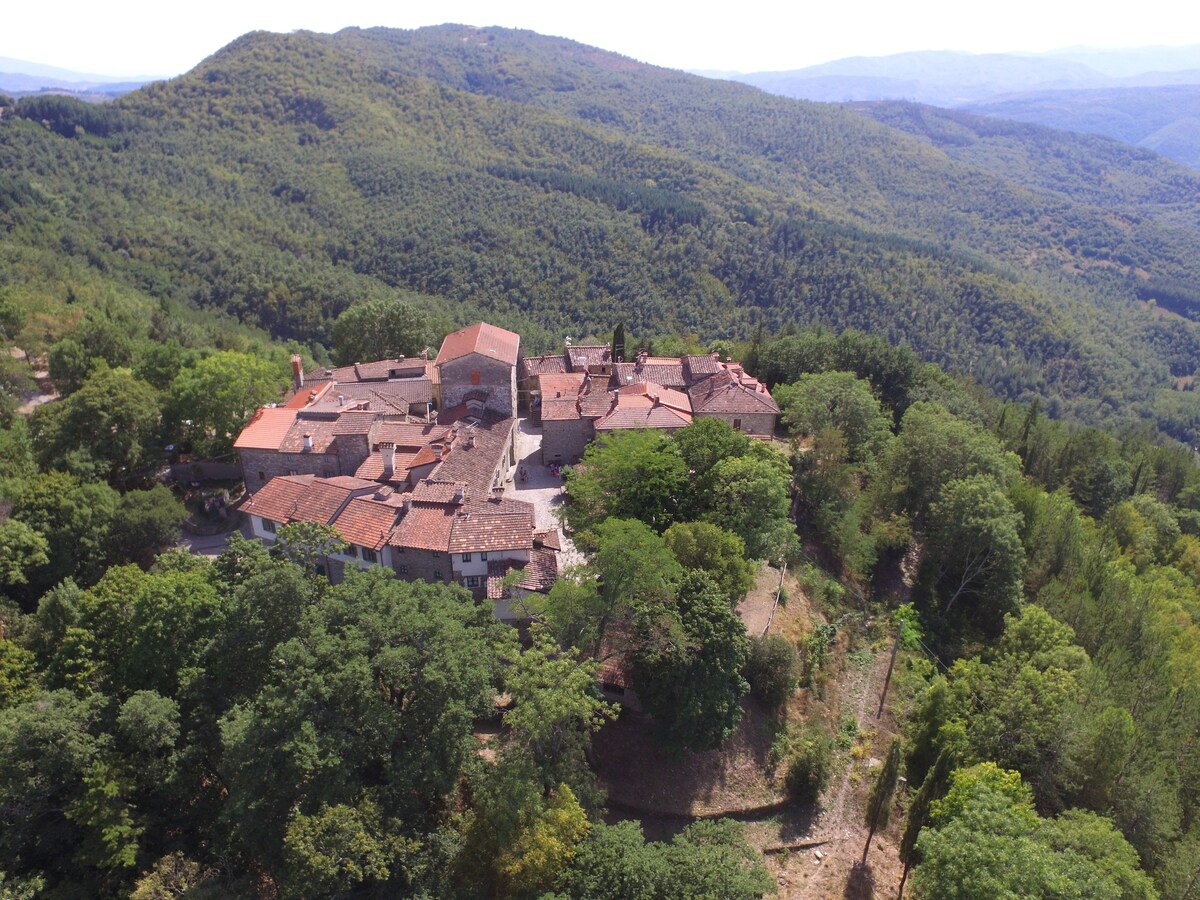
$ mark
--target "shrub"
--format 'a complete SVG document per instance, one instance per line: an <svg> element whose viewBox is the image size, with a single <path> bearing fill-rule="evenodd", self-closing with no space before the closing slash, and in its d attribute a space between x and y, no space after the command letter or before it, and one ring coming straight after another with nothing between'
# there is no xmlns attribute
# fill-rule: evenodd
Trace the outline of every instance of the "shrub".
<svg viewBox="0 0 1200 900"><path fill-rule="evenodd" d="M787 764L786 783L787 791L795 802L810 804L815 803L823 790L828 786L832 773L835 749L830 735L817 726L807 725L795 738Z"/></svg>
<svg viewBox="0 0 1200 900"><path fill-rule="evenodd" d="M791 695L799 682L800 670L798 654L790 641L779 635L768 635L763 637L752 639L749 659L746 664L744 674L753 695L766 705L773 709L783 705Z"/></svg>

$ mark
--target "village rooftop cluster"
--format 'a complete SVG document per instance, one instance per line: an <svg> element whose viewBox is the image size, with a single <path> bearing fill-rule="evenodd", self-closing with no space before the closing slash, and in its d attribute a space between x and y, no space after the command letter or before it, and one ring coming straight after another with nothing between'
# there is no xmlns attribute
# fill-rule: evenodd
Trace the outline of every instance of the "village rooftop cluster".
<svg viewBox="0 0 1200 900"><path fill-rule="evenodd" d="M518 410L529 410L529 423L542 426L542 463L550 467L578 462L590 440L617 429L648 428L674 431L701 417L719 418L752 436L772 436L779 410L766 387L733 362L722 362L715 354L665 358L639 353L633 362L614 357L610 346L566 346L562 353L524 358L518 334L483 322L446 335L436 358L381 360L304 373L300 357L293 357L293 390L282 404L259 408L235 442L250 499L242 506L258 539L273 542L280 526L300 522L328 525L346 542L346 549L325 559L323 569L332 582L341 581L347 568L381 564L403 579L460 584L493 603L496 616L507 621L521 618L511 603L531 592L548 592L556 580L561 542L557 527L537 527L534 505L504 495L516 472Z"/></svg>

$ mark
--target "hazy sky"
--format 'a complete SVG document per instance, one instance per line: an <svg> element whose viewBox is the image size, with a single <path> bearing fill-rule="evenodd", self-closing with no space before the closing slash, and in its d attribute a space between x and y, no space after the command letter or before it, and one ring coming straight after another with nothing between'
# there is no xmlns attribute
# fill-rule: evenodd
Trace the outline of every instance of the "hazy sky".
<svg viewBox="0 0 1200 900"><path fill-rule="evenodd" d="M752 71L796 68L848 56L871 56L922 49L980 52L1041 51L1071 46L1126 47L1200 44L1200 6L1184 0L1143 0L1134 6L1074 0L1019 0L993 5L933 0L857 0L701 2L686 3L627 0L590 3L567 0L446 0L418 3L407 0L349 0L315 3L304 0L211 0L197 4L162 0L11 0L0 19L0 55L87 72L114 75L172 75L185 71L242 33L255 29L335 31L348 25L410 28L446 22L517 27L570 38L671 68Z"/></svg>

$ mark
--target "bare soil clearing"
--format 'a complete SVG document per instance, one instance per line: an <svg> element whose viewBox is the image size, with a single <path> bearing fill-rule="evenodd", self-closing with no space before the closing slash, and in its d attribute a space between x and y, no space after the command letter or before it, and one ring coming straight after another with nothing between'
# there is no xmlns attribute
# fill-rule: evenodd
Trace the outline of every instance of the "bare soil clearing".
<svg viewBox="0 0 1200 900"><path fill-rule="evenodd" d="M817 716L833 722L843 742L832 782L816 808L792 805L783 792L782 773L770 771L770 748L780 724L748 698L742 725L721 752L671 755L661 749L652 719L627 713L596 735L593 747L597 771L609 790L612 814L641 820L648 837L662 839L683 827L691 818L727 815L745 822L748 840L763 852L777 883L779 897L803 900L894 897L901 873L897 847L902 817L894 812L890 826L876 833L866 866L860 863L868 829L863 822L866 799L877 767L893 735L895 725L888 710L878 722L875 717L892 647L886 637L871 638L851 624L842 631L831 661L813 689L799 691L788 706L788 719L797 722ZM769 630L797 642L826 617L812 604L790 571L783 583L789 602L778 607ZM779 581L778 570L764 567L755 587L738 608L750 634L763 633Z"/></svg>

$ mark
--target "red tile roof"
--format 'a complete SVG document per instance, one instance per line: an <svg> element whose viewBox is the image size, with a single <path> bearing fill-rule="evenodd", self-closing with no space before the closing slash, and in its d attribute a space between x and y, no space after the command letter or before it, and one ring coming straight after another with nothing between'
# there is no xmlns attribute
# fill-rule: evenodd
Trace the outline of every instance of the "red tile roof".
<svg viewBox="0 0 1200 900"><path fill-rule="evenodd" d="M553 398L543 400L541 408L541 416L543 421L572 421L581 418L580 401L573 397Z"/></svg>
<svg viewBox="0 0 1200 900"><path fill-rule="evenodd" d="M745 375L740 382L735 374L726 371L708 378L693 386L689 391L694 411L698 414L707 413L779 413L779 408L764 385Z"/></svg>
<svg viewBox="0 0 1200 900"><path fill-rule="evenodd" d="M388 544L394 547L400 547L447 552L451 532L454 522L454 510L448 506L414 506L404 513L389 539Z"/></svg>
<svg viewBox="0 0 1200 900"><path fill-rule="evenodd" d="M484 514L469 512L461 512L455 515L449 542L449 552L484 552L532 548L532 532L529 519L523 515L503 513Z"/></svg>
<svg viewBox="0 0 1200 900"><path fill-rule="evenodd" d="M490 492L496 472L507 465L506 456L516 422L512 417L499 419L494 416L483 416L473 428L467 428L460 422L457 429L458 437L448 455L430 474L431 478L438 481L461 481L467 484L472 495L476 497L486 497Z"/></svg>
<svg viewBox="0 0 1200 900"><path fill-rule="evenodd" d="M519 369L519 378L524 379L544 374L561 373L567 372L567 363L563 354L547 354L542 356L532 357L525 357L521 359Z"/></svg>
<svg viewBox="0 0 1200 900"><path fill-rule="evenodd" d="M235 449L259 449L274 450L279 449L289 429L295 421L297 414L296 410L285 408L264 408L257 410L236 440L234 445Z"/></svg>
<svg viewBox="0 0 1200 900"><path fill-rule="evenodd" d="M560 397L573 399L577 397L585 381L586 374L581 372L573 372L569 373L559 373L541 374L538 378L538 385L543 401Z"/></svg>
<svg viewBox="0 0 1200 900"><path fill-rule="evenodd" d="M467 484L463 482L457 482L439 481L431 479L423 479L412 489L411 496L414 503L424 503L447 504L456 502L464 502L467 495Z"/></svg>
<svg viewBox="0 0 1200 900"><path fill-rule="evenodd" d="M296 520L296 515L314 477L309 475L275 477L257 491L242 507L243 512L275 522L286 524Z"/></svg>
<svg viewBox="0 0 1200 900"><path fill-rule="evenodd" d="M556 529L551 530L535 531L533 536L535 548L539 546L555 550L561 550L561 543L559 531Z"/></svg>
<svg viewBox="0 0 1200 900"><path fill-rule="evenodd" d="M644 383L623 388L615 393L617 401L608 413L596 420L595 427L597 432L619 429L631 429L650 428L671 430L683 427L691 422L690 404L686 395L654 384Z"/></svg>
<svg viewBox="0 0 1200 900"><path fill-rule="evenodd" d="M508 593L501 581L514 571L523 571L523 577L517 587L536 592L547 592L552 588L557 578L557 554L551 551L534 549L530 553L529 562L524 564L514 560L489 561L487 580L487 598L493 600L507 599Z"/></svg>
<svg viewBox="0 0 1200 900"><path fill-rule="evenodd" d="M397 516L397 508L370 498L356 498L347 503L345 508L336 518L332 524L341 537L349 543L378 551L387 543Z"/></svg>
<svg viewBox="0 0 1200 900"><path fill-rule="evenodd" d="M512 366L517 365L519 355L520 339L519 334L485 323L481 322L447 335L444 339L436 361L438 366L450 361L475 353L502 361Z"/></svg>
<svg viewBox="0 0 1200 900"><path fill-rule="evenodd" d="M607 365L613 362L610 349L607 345L575 345L564 348L571 371L582 371L592 367L598 367Z"/></svg>
<svg viewBox="0 0 1200 900"><path fill-rule="evenodd" d="M676 389L683 389L688 383L684 373L684 364L680 358L671 358L649 357L644 363L630 362L614 364L609 386L619 387L644 382L650 382Z"/></svg>

